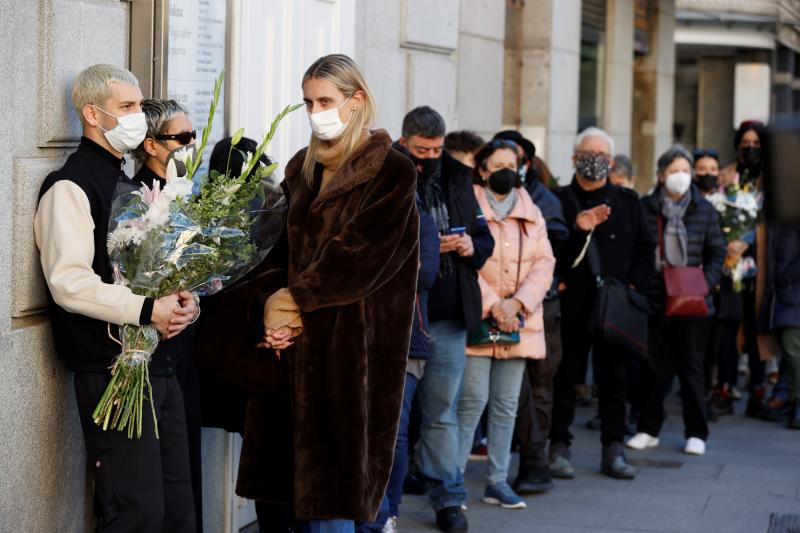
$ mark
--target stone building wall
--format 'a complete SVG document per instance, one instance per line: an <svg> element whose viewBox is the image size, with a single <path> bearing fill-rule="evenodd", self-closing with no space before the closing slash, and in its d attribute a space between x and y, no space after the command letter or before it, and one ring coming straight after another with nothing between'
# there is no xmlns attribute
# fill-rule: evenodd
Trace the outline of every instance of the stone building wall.
<svg viewBox="0 0 800 533"><path fill-rule="evenodd" d="M505 3L495 0L406 0L395 2L374 2L367 0L356 0L355 59L363 69L377 100L379 111L378 126L388 129L394 138L399 138L403 116L411 109L420 105L429 105L441 113L449 131L463 128L475 130L486 137L500 129L503 97L503 42L505 31Z"/></svg>
<svg viewBox="0 0 800 533"><path fill-rule="evenodd" d="M88 531L90 507L84 449L70 377L54 356L48 321L42 313L47 302L32 231L32 224L39 187L47 173L59 167L80 138L79 120L71 108L70 89L73 76L86 65L99 62L128 65L128 36L130 3L118 0L41 0L27 2L0 1L0 95L0 184L5 208L0 210L0 272L5 283L0 284L0 440L4 447L0 459L0 531Z"/></svg>

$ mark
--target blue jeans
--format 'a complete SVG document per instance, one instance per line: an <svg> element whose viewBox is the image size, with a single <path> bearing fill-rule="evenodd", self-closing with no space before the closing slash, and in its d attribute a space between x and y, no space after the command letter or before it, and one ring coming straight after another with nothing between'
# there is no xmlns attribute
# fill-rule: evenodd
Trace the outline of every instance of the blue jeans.
<svg viewBox="0 0 800 533"><path fill-rule="evenodd" d="M399 424L392 470L387 489L387 494L389 506L389 516L399 516L399 506L402 500L403 486L408 468L408 430L414 394L417 388L418 380L414 375L406 372L403 402Z"/></svg>
<svg viewBox="0 0 800 533"><path fill-rule="evenodd" d="M458 465L459 437L457 406L466 360L465 350L467 332L463 324L453 321L438 321L430 324L432 352L426 364L424 376L420 381L418 390L421 415L421 430L416 456L418 467L427 480L429 488L428 496L435 511L465 503L467 495L462 472Z"/></svg>
<svg viewBox="0 0 800 533"><path fill-rule="evenodd" d="M366 523L356 523L355 528L355 533L381 533L390 516L389 511L389 498L384 494L379 511L374 522Z"/></svg>
<svg viewBox="0 0 800 533"><path fill-rule="evenodd" d="M482 414L488 403L488 484L495 484L507 481L511 453L510 452L521 387L525 369L526 360L521 358L499 360L488 357L470 356L467 360L458 408L460 431L459 467L465 469L472 446L474 433Z"/></svg>
<svg viewBox="0 0 800 533"><path fill-rule="evenodd" d="M352 520L338 519L332 520L313 520L297 523L298 533L354 533L354 523Z"/></svg>

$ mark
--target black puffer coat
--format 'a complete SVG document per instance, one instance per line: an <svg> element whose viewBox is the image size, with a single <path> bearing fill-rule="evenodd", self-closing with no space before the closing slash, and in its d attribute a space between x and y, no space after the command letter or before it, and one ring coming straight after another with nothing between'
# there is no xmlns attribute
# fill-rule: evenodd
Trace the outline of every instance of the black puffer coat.
<svg viewBox="0 0 800 533"><path fill-rule="evenodd" d="M712 294L722 278L722 267L726 254L726 243L721 230L717 211L708 201L704 199L694 184L690 190L691 200L683 219L688 235L688 255L687 266L702 266L710 291L706 301L711 317L714 313L714 304ZM659 238L659 219L662 215L661 185L648 195L641 199L646 223L652 234ZM657 316L663 313L666 296L666 292L661 272L657 271L646 292ZM664 226L667 221L662 219Z"/></svg>

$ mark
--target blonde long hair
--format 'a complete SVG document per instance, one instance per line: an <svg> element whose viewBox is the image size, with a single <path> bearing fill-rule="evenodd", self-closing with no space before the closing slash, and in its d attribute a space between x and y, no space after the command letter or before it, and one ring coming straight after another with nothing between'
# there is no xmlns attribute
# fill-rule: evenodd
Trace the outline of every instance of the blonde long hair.
<svg viewBox="0 0 800 533"><path fill-rule="evenodd" d="M344 144L343 161L347 160L358 147L363 130L371 127L377 114L373 96L362 73L354 61L348 56L341 54L332 54L320 58L311 65L304 75L301 86L309 79L317 79L329 81L348 98L352 97L357 91L362 91L364 95L362 105L353 112L345 130L336 141ZM307 181L309 185L313 184L317 151L322 141L312 133L302 168L302 175Z"/></svg>

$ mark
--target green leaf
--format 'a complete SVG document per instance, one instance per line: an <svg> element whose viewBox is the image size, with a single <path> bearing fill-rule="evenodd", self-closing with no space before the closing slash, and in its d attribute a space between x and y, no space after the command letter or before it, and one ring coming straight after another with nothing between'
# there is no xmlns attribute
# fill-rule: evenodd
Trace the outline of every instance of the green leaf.
<svg viewBox="0 0 800 533"><path fill-rule="evenodd" d="M213 126L213 120L219 100L224 80L224 71L221 71L215 83L212 101L209 109L209 113L207 122L203 129L200 146L198 147L196 160L192 162L191 166L187 165L188 173L188 179L192 179L202 160L205 148Z"/></svg>
<svg viewBox="0 0 800 533"><path fill-rule="evenodd" d="M256 151L250 164L242 174L248 176L258 162L263 154L266 148L271 141L275 134L278 126L283 119L289 114L306 105L303 103L285 107L276 117L273 121L269 130L258 146Z"/></svg>

